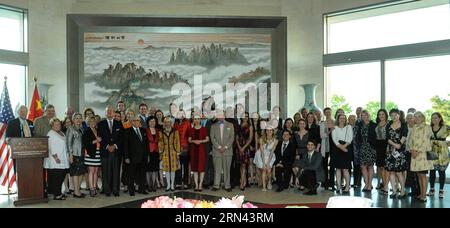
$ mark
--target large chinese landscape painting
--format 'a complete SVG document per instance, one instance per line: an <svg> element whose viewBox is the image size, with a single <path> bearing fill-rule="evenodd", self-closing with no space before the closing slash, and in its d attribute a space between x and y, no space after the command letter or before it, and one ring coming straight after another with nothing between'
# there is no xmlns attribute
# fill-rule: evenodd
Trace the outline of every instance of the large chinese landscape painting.
<svg viewBox="0 0 450 228"><path fill-rule="evenodd" d="M97 111L101 111L109 104L114 105L118 100L122 100L130 107L135 107L144 101L150 105L155 105L166 113L168 109L168 104L177 97L170 94L173 85L179 82L185 83L193 87L194 75L203 75L203 84L210 83L218 83L223 86L227 83L271 83L271 35L265 34L183 34L141 33L84 33L84 72L85 80L84 91L86 107L92 107Z"/></svg>

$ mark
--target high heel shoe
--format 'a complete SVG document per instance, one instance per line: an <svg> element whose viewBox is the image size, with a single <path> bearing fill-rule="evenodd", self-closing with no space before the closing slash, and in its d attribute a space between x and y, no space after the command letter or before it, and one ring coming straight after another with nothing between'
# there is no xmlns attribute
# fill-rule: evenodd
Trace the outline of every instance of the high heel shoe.
<svg viewBox="0 0 450 228"><path fill-rule="evenodd" d="M407 195L405 192L404 194L397 196L397 199L405 199Z"/></svg>
<svg viewBox="0 0 450 228"><path fill-rule="evenodd" d="M439 198L442 199L444 198L444 190L440 190L439 193Z"/></svg>
<svg viewBox="0 0 450 228"><path fill-rule="evenodd" d="M393 199L397 198L397 194L396 193L392 193L390 196L391 199Z"/></svg>
<svg viewBox="0 0 450 228"><path fill-rule="evenodd" d="M434 197L435 193L435 189L433 188L432 187L427 195L433 197Z"/></svg>

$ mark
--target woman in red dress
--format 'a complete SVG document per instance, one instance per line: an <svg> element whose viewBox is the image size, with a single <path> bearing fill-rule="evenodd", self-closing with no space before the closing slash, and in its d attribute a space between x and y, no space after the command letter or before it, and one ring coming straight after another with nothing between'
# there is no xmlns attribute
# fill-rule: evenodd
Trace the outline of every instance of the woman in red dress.
<svg viewBox="0 0 450 228"><path fill-rule="evenodd" d="M191 169L194 174L195 187L195 191L201 192L202 190L204 176L206 156L205 151L205 143L209 142L208 134L206 128L201 126L201 116L195 115L193 122L193 126L190 130L189 134L188 141L191 144L190 149L190 153Z"/></svg>

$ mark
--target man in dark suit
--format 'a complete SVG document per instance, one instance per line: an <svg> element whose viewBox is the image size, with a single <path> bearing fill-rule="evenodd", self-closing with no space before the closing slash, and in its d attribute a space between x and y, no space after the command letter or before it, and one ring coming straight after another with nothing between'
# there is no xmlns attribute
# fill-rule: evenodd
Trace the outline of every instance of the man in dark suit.
<svg viewBox="0 0 450 228"><path fill-rule="evenodd" d="M34 136L33 133L34 128L33 123L33 122L27 119L28 111L27 106L23 105L18 108L17 113L19 117L8 122L6 131L5 135L6 139L6 143L9 143L9 139L12 138L29 138ZM15 159L14 158L13 163L13 164L15 172L17 172Z"/></svg>
<svg viewBox="0 0 450 228"><path fill-rule="evenodd" d="M317 144L314 140L310 139L307 143L307 153L303 155L300 162L300 166L299 177L300 184L309 190L303 194L308 195L317 195L317 183L324 181L324 173L322 165L322 157L320 153L315 151L316 146Z"/></svg>
<svg viewBox="0 0 450 228"><path fill-rule="evenodd" d="M277 182L278 187L277 192L280 192L289 187L289 182L291 178L292 168L293 163L295 159L296 153L296 144L290 141L291 136L289 130L284 130L282 136L283 140L279 142L275 151L276 159L275 164L274 162L275 167L275 171Z"/></svg>
<svg viewBox="0 0 450 228"><path fill-rule="evenodd" d="M149 148L149 141L146 132L144 128L140 128L140 117L136 116L131 120L132 127L125 130L124 136L123 147L124 154L125 158L125 163L129 165L128 171L129 177L128 189L130 196L135 196L135 181L139 187L138 192L142 194L148 194L145 189L145 184L146 166L147 156L150 153Z"/></svg>
<svg viewBox="0 0 450 228"><path fill-rule="evenodd" d="M18 112L19 117L15 119L9 121L8 124L6 131L6 138L21 138L25 137L26 138L33 137L33 122L27 119L26 119L28 112L28 110L26 106L23 105L18 108L17 114Z"/></svg>
<svg viewBox="0 0 450 228"><path fill-rule="evenodd" d="M115 196L119 197L120 181L119 175L120 171L120 166L119 161L120 155L119 150L122 145L121 144L123 129L122 123L119 122L113 119L115 114L114 109L111 105L106 108L106 119L101 121L98 125L98 133L101 140L102 138L100 151L102 164L102 180L103 190L106 196L110 196L112 192Z"/></svg>
<svg viewBox="0 0 450 228"><path fill-rule="evenodd" d="M143 103L139 105L139 115L141 127L146 129L147 128L148 128L147 124L148 114L148 107L146 103Z"/></svg>

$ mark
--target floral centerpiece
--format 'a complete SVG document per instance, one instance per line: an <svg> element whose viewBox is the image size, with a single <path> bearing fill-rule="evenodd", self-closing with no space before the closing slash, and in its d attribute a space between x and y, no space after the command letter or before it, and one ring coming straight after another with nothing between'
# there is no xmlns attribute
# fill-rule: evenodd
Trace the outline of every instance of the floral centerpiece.
<svg viewBox="0 0 450 228"><path fill-rule="evenodd" d="M236 196L231 199L225 198L221 198L218 202L214 202L202 200L197 200L178 198L171 198L167 196L162 196L153 200L149 200L142 204L141 208L257 208L256 206L250 203L244 203L244 196Z"/></svg>

